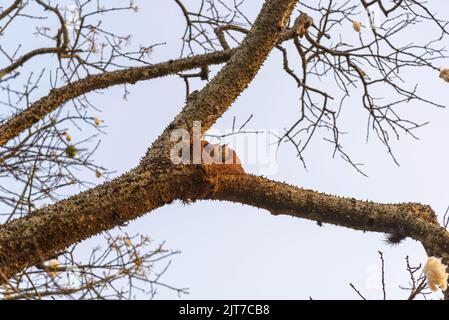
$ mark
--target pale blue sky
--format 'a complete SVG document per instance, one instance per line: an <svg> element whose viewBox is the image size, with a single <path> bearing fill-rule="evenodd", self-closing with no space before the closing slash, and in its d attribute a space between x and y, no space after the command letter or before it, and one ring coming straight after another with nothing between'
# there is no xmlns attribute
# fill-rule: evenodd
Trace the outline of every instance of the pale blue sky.
<svg viewBox="0 0 449 320"><path fill-rule="evenodd" d="M405 269L405 256L409 255L413 263L425 263L426 257L421 245L409 239L394 249L383 244L383 234L365 234L344 228L327 226L320 228L313 222L287 217L272 216L266 211L246 206L221 202L199 202L185 207L178 203L163 207L129 224L126 231L130 233L140 232L148 235L158 242L166 240L167 248L182 250L182 254L175 257L165 277L166 281L176 286L190 288L189 299L241 298L257 299L358 298L348 283L353 282L368 298L381 298L378 250L385 252L388 294L391 299L407 297L407 292L400 290L398 285L407 285L409 277ZM412 118L431 121L430 125L419 130L420 142L404 136L393 148L401 167L394 164L382 145L374 139L365 144L366 114L355 97L348 100L340 121L344 130L351 132L342 139L347 152L356 160L365 163L364 169L369 177L363 177L340 159L332 159L332 148L317 136L307 152L308 171L304 170L291 147L283 145L278 154L278 172L270 178L332 194L384 202L418 202L430 204L441 217L449 204L449 180L447 139L449 135L449 111L414 103L408 107ZM92 100L102 111L99 115L105 122L107 135L102 137L102 144L96 155L96 160L119 174L135 166L150 144L181 109L184 99L184 83L178 77L166 77L127 87L131 93L127 101L122 100L122 88L112 88L104 94L91 94ZM283 130L298 116L298 93L295 85L281 69L281 58L279 52L273 52L252 84L217 124L215 128L230 129L234 115L242 122L253 112L255 116L247 128ZM166 42L167 45L156 48L151 58L152 63L178 57L185 23L174 1L142 1L136 1L140 8L139 14L116 15L114 22L124 32L133 34L132 44ZM411 85L418 82L427 96L441 102L447 101L449 85L440 80L437 73L410 72L407 77ZM433 11L438 11L448 19L448 1L436 0L431 3ZM263 1L249 1L245 8L251 17L256 14ZM421 33L404 33L404 41L427 37L428 30ZM161 290L158 298L177 298L173 292ZM99 240L95 238L88 241L87 245L93 245ZM246 169L257 173L258 167L252 166ZM199 88L203 84L195 82Z"/></svg>

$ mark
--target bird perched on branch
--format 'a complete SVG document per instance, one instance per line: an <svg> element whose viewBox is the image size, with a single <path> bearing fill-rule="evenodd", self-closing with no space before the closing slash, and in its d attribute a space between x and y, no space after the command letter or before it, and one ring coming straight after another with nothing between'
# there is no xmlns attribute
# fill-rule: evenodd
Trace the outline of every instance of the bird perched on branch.
<svg viewBox="0 0 449 320"><path fill-rule="evenodd" d="M212 144L204 140L201 141L202 160L201 165L204 169L208 170L212 170L219 174L244 174L245 172L242 166L239 158L234 150L225 145Z"/></svg>

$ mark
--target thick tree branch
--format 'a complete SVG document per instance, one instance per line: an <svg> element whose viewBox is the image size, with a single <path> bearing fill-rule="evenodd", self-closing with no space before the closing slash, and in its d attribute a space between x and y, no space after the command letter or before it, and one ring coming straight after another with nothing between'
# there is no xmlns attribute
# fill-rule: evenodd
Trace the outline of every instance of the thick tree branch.
<svg viewBox="0 0 449 320"><path fill-rule="evenodd" d="M328 195L314 191L300 188L253 175L224 175L209 179L214 185L210 187L215 193L208 195L207 199L225 200L249 205L267 210L276 215L282 214L345 227L357 230L397 234L414 239L421 242L429 255L436 255L444 258L449 262L449 232L439 224L436 215L430 206L414 203L392 204L383 204L370 201L360 201L353 198L347 198Z"/></svg>
<svg viewBox="0 0 449 320"><path fill-rule="evenodd" d="M42 99L33 105L33 112L26 110L0 127L0 145L12 138L69 99L92 90L104 88L115 84L140 81L209 64L228 62L212 81L192 100L188 102L181 112L153 145L138 167L112 181L36 211L29 215L0 226L0 282L6 281L19 272L59 252L68 246L127 222L177 199L190 200L204 199L232 201L265 209L276 215L281 214L342 226L358 230L399 234L421 242L429 255L437 255L449 262L449 232L440 226L432 209L428 206L413 203L399 204L383 204L333 196L246 174L239 168L226 165L173 165L168 157L171 130L182 128L191 130L194 121L202 121L202 132L208 129L228 108L253 79L271 50L282 38L284 27L296 1L269 0L265 4L254 26L240 47L236 49L178 60L148 67L135 68L92 76L62 88L53 90L48 97ZM303 16L304 23L310 24L310 20ZM17 125L22 125L21 130L14 131Z"/></svg>
<svg viewBox="0 0 449 320"><path fill-rule="evenodd" d="M0 226L0 271L4 281L25 268L31 266L77 242L119 225L178 198L202 199L205 193L210 193L209 183L204 183L201 173L205 172L202 166L173 166L168 156L170 129L181 128L190 128L195 120L204 121L206 128L222 115L253 78L272 49L278 41L297 0L267 0L251 31L222 70L199 94L199 98L188 104L153 146L137 168L109 183L97 187L37 211L25 217Z"/></svg>
<svg viewBox="0 0 449 320"><path fill-rule="evenodd" d="M72 99L93 91L108 88L116 85L132 83L133 84L140 81L149 80L193 69L211 65L225 63L232 57L237 50L235 49L221 51L175 60L171 60L153 65L141 67L136 67L94 75L90 75L85 78L56 89L52 89L48 95L35 102L23 111L13 116L0 126L0 146L4 145L10 140L18 136L20 133L29 128L62 105ZM302 36L305 30L309 27L311 22L310 18L305 15L301 15L296 21L293 27L286 30L276 37L277 42L287 41L292 39L297 36ZM51 52L56 53L61 52L60 48L42 48L43 53L47 53ZM255 43L249 50L253 50L257 54L259 44ZM268 33L267 34L266 42L273 41ZM22 64L21 59L14 64ZM277 32L279 27L273 29ZM2 72L0 69L0 79ZM253 60L257 63L256 59Z"/></svg>
<svg viewBox="0 0 449 320"><path fill-rule="evenodd" d="M196 198L200 196L198 187L203 185L196 174L196 170L189 170L185 168L169 168L161 163L156 165L147 166L144 172L136 169L106 184L97 187L37 211L26 217L14 220L0 227L0 273L4 281L25 268L35 264L41 263L48 257L56 254L68 246L104 231L126 223L149 211L171 202L177 198Z"/></svg>
<svg viewBox="0 0 449 320"><path fill-rule="evenodd" d="M234 101L246 88L255 76L258 71L272 49L282 38L282 36L286 30L286 25L296 1L267 1L250 32L236 52L234 53L229 61L209 84L202 90L198 94L193 103L187 104L182 111L170 125L165 132L166 133L174 128L182 128L190 130L194 121L202 121L202 133L208 130L217 119L221 117ZM309 23L309 19L305 14L300 21L303 23Z"/></svg>
<svg viewBox="0 0 449 320"><path fill-rule="evenodd" d="M149 66L141 67L135 67L123 70L108 72L96 75L92 75L57 89L52 89L49 94L32 104L25 110L12 117L0 126L0 146L4 145L10 140L16 137L22 132L65 103L76 97L80 96L89 92L106 88L116 85L130 83L134 84L139 81L153 79L207 65L225 63L231 56L234 50L216 52L182 59L174 61L173 60Z"/></svg>

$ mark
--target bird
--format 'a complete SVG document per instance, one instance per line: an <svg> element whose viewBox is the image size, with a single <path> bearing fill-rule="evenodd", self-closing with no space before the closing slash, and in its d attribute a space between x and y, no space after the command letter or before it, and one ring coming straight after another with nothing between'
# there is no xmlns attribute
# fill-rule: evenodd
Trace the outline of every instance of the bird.
<svg viewBox="0 0 449 320"><path fill-rule="evenodd" d="M226 174L244 174L245 172L243 168L240 160L234 150L225 145L212 144L204 140L201 141L202 159L202 166L212 169L217 173Z"/></svg>

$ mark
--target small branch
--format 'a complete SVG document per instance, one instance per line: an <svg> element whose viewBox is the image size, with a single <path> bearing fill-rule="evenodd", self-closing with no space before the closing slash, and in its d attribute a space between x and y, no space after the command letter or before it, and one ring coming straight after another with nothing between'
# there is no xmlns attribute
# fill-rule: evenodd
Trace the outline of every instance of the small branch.
<svg viewBox="0 0 449 320"><path fill-rule="evenodd" d="M382 275L381 280L383 296L383 300L386 300L387 298L386 290L385 277L385 262L383 254L381 251L378 251L379 255L380 255L381 265L381 273Z"/></svg>
<svg viewBox="0 0 449 320"><path fill-rule="evenodd" d="M351 283L349 283L350 286L357 294L362 300L367 300L355 286Z"/></svg>
<svg viewBox="0 0 449 320"><path fill-rule="evenodd" d="M12 12L19 7L23 0L16 0L13 4L0 13L0 20L1 20L6 17Z"/></svg>
<svg viewBox="0 0 449 320"><path fill-rule="evenodd" d="M59 56L67 51L69 43L69 39L68 32L64 18L57 8L49 5L40 0L35 1L40 5L46 10L53 12L57 16L60 23L60 32L62 35L63 40L61 44L55 47L47 48L41 48L33 50L24 55L18 59L8 66L0 70L0 79L25 64L29 60L36 56L47 54L57 53ZM16 1L9 9L15 5L18 6L22 1ZM0 21L2 18L3 12L0 16Z"/></svg>

